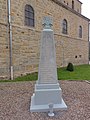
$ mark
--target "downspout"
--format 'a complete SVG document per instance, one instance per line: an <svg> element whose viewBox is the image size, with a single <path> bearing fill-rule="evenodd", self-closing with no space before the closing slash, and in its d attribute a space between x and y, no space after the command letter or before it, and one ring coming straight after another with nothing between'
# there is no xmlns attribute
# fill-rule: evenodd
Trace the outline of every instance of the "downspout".
<svg viewBox="0 0 90 120"><path fill-rule="evenodd" d="M12 56L12 31L11 18L11 0L8 0L8 19L9 33L9 44L10 58L10 79L13 80L13 69Z"/></svg>
<svg viewBox="0 0 90 120"><path fill-rule="evenodd" d="M90 63L90 22L89 20L88 27L88 38L89 50L89 65Z"/></svg>

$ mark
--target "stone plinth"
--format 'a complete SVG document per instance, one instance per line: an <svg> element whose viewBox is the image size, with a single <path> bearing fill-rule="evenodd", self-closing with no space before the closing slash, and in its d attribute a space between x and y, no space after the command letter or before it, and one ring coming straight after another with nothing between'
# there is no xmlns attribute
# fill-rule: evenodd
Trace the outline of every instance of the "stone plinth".
<svg viewBox="0 0 90 120"><path fill-rule="evenodd" d="M38 80L35 86L35 92L31 98L31 102L30 111L33 112L44 112L49 111L49 106L52 102L53 106L54 111L56 109L66 109L67 107L62 98L62 91L60 87L59 86L57 78L57 74L56 59L55 47L54 38L54 34L52 29L51 28L52 24L52 20L48 17L45 17L44 22L43 21L44 28L42 32L41 43L40 59L39 68Z"/></svg>

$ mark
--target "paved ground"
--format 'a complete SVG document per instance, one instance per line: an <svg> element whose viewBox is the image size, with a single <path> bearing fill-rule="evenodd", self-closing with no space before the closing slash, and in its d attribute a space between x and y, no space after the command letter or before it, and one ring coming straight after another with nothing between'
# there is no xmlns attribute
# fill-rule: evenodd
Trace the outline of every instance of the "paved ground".
<svg viewBox="0 0 90 120"><path fill-rule="evenodd" d="M49 117L48 118L47 113L31 113L29 112L30 98L32 95L34 90L34 86L35 82L26 82L8 83L0 83L0 120L90 120L90 84L85 82L67 81L60 81L61 87L63 91L63 98L66 103L68 107L67 111L59 111L55 112L55 117Z"/></svg>

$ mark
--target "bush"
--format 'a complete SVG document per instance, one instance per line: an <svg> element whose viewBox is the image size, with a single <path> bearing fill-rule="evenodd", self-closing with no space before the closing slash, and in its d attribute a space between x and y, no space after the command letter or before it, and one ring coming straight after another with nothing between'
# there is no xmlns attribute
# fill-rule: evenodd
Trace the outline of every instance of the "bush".
<svg viewBox="0 0 90 120"><path fill-rule="evenodd" d="M68 63L67 69L65 70L72 71L70 72L74 71L74 68L72 63Z"/></svg>

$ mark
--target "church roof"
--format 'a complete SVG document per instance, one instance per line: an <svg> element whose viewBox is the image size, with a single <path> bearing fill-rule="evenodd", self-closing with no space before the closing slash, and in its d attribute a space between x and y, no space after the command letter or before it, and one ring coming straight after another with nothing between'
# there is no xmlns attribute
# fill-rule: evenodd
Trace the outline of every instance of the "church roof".
<svg viewBox="0 0 90 120"><path fill-rule="evenodd" d="M80 2L81 4L83 3L79 0L76 1Z"/></svg>
<svg viewBox="0 0 90 120"><path fill-rule="evenodd" d="M61 2L59 1L61 0L50 0L52 1L59 5L60 6L62 6L64 8L77 15L80 17L81 17L87 20L88 21L90 21L90 19L79 13L66 5ZM81 2L79 0L77 1Z"/></svg>

